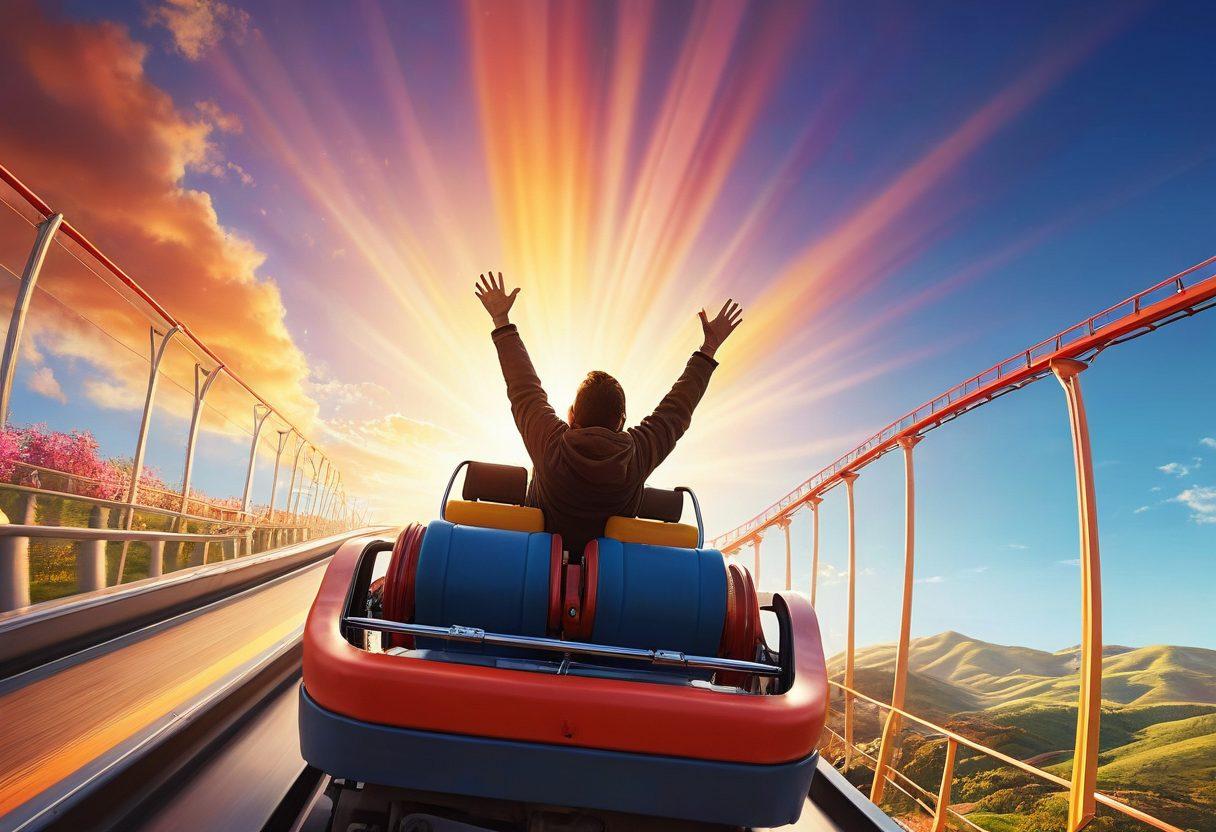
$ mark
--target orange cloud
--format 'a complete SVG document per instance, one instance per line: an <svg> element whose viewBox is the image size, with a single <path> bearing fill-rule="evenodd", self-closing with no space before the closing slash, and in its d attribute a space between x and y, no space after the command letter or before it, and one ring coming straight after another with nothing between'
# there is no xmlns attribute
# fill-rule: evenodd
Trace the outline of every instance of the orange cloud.
<svg viewBox="0 0 1216 832"><path fill-rule="evenodd" d="M190 60L197 60L227 35L242 36L248 28L249 16L247 12L218 0L166 0L150 8L147 17L149 23L162 26L167 29L172 37L175 49Z"/></svg>
<svg viewBox="0 0 1216 832"><path fill-rule="evenodd" d="M0 107L21 117L0 122L0 159L131 275L257 391L299 427L308 432L318 412L318 403L305 389L310 367L287 328L278 286L260 272L265 256L252 244L221 224L208 193L183 186L183 176L193 170L247 177L237 163L225 159L212 139L215 130L238 130L240 122L209 103L184 112L143 74L145 47L113 23L79 23L51 16L36 3L20 0L0 9ZM27 348L87 361L103 374L86 385L85 396L104 407L139 408L147 373L148 319L115 286L103 267L63 236L49 254L30 315ZM208 421L210 428L245 435L253 400L233 382L219 381L208 403L225 418ZM6 268L18 272L33 240L33 228L6 212L0 224L0 248ZM190 389L197 354L179 337L163 364L168 383ZM31 381L42 394L56 397L51 377L41 371ZM181 416L189 401L180 396L165 396L160 403ZM3 199L14 205L20 198L5 189Z"/></svg>

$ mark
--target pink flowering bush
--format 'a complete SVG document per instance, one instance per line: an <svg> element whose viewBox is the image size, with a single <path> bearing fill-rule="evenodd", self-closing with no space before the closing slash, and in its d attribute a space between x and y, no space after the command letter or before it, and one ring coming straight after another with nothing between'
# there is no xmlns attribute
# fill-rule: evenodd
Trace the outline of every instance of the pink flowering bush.
<svg viewBox="0 0 1216 832"><path fill-rule="evenodd" d="M98 454L99 444L93 435L86 431L59 432L48 429L46 425L38 424L16 429L17 458L13 462L46 469L66 475L67 487L56 489L93 497L115 499L121 491L126 478L112 461L102 459ZM36 471L31 471L25 476L41 487L53 487L51 482L42 482L42 475Z"/></svg>
<svg viewBox="0 0 1216 832"><path fill-rule="evenodd" d="M90 431L63 432L52 430L42 423L20 427L6 426L0 433L0 480L58 491L105 499L123 499L129 483L132 465L129 459L103 459L99 454L99 443ZM145 468L141 473L141 487L149 489L149 495L156 490L167 490L165 483L153 469Z"/></svg>
<svg viewBox="0 0 1216 832"><path fill-rule="evenodd" d="M91 497L115 500L126 500L133 464L130 458L102 458L99 454L99 443L89 431L60 432L52 430L42 423L21 427L7 426L0 430L0 481ZM148 507L177 511L181 505L180 487L172 487L150 466L141 470L137 502ZM188 513L217 517L223 512L230 514L242 510L240 497L215 498L191 489Z"/></svg>
<svg viewBox="0 0 1216 832"><path fill-rule="evenodd" d="M16 464L20 457L21 450L18 431L11 427L6 427L0 430L0 480L9 481L13 475Z"/></svg>

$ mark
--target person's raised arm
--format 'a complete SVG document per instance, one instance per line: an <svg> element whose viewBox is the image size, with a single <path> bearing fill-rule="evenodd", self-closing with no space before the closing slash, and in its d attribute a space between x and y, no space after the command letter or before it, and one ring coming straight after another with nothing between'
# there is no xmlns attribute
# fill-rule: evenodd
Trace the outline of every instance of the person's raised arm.
<svg viewBox="0 0 1216 832"><path fill-rule="evenodd" d="M670 453L691 424L692 413L704 394L717 363L714 358L716 351L742 320L742 308L729 299L712 321L708 319L703 308L698 314L704 331L702 347L691 356L682 374L651 415L647 416L637 427L630 429L638 448L642 466L649 475Z"/></svg>
<svg viewBox="0 0 1216 832"><path fill-rule="evenodd" d="M492 319L495 327L492 333L506 385L513 416L526 448L534 462L538 459L551 439L567 427L552 408L516 328L509 320L509 312L521 288L515 288L510 294L506 294L501 272L495 277L493 272L481 275L474 292Z"/></svg>

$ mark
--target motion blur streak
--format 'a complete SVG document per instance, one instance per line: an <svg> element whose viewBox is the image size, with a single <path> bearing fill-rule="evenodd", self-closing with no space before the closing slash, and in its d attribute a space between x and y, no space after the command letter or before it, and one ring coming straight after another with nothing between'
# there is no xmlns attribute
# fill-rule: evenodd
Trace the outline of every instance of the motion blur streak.
<svg viewBox="0 0 1216 832"><path fill-rule="evenodd" d="M0 712L5 716L0 745L0 817L164 717L301 627L325 567L320 565L262 591L245 596L137 642L33 682L0 698Z"/></svg>

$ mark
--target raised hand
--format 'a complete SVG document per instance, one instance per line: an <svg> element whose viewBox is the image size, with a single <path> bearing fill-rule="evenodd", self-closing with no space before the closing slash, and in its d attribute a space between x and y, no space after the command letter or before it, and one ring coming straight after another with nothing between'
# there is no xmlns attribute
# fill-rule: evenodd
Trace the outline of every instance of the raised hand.
<svg viewBox="0 0 1216 832"><path fill-rule="evenodd" d="M504 290L504 284L501 272L499 272L496 279L493 272L488 272L479 276L479 280L475 285L475 294L492 317L495 329L509 324L508 314L521 288L517 287L508 295Z"/></svg>
<svg viewBox="0 0 1216 832"><path fill-rule="evenodd" d="M712 321L708 319L704 308L698 314L703 328L704 340L700 351L712 357L718 348L742 321L742 311L740 306L729 298Z"/></svg>

